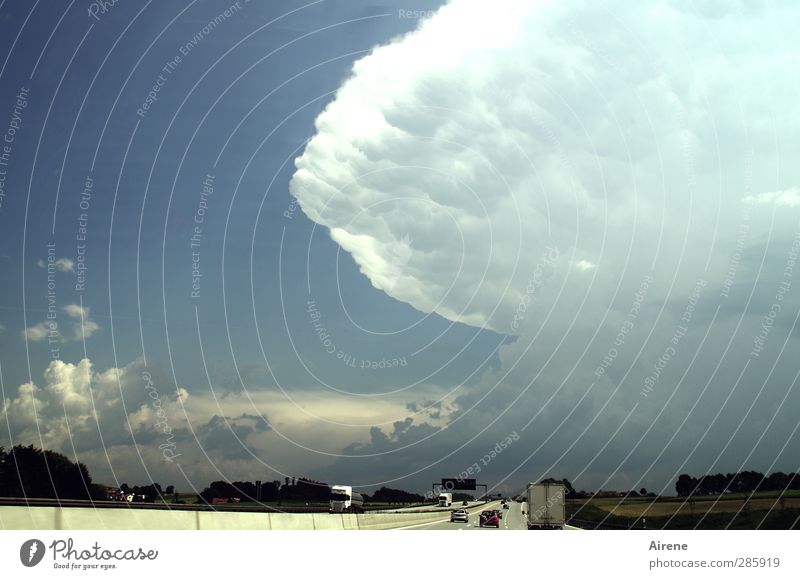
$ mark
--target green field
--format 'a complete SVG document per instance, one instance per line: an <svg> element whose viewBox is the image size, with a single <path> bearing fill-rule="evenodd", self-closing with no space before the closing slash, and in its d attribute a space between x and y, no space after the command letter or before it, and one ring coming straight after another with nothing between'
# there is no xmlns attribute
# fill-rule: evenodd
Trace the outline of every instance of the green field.
<svg viewBox="0 0 800 579"><path fill-rule="evenodd" d="M783 493L783 497L779 500L780 492L774 491L759 492L752 494L736 494L693 497L690 501L683 497L648 498L644 497L597 498L569 501L567 505L567 517L575 520L578 526L588 527L598 525L604 528L701 529L800 529L800 491L794 490Z"/></svg>

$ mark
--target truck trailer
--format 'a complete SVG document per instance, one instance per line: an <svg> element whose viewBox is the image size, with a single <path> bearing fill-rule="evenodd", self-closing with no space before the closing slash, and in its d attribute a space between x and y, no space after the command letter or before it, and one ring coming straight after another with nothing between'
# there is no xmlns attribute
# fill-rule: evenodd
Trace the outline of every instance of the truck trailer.
<svg viewBox="0 0 800 579"><path fill-rule="evenodd" d="M527 523L528 529L563 529L565 522L565 496L566 490L564 484L554 483L528 483L527 488Z"/></svg>
<svg viewBox="0 0 800 579"><path fill-rule="evenodd" d="M334 485L331 490L329 513L346 513L363 512L363 496L359 493L353 491L351 486L341 485Z"/></svg>

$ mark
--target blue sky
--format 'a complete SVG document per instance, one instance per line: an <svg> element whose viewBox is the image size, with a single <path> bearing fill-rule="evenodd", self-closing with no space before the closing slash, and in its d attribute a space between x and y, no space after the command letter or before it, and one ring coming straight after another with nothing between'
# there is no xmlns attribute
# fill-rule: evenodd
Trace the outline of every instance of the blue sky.
<svg viewBox="0 0 800 579"><path fill-rule="evenodd" d="M715 5L698 10L681 1L654 1L624 12L576 1L553 6L510 0L491 10L471 0L440 2L203 2L161 3L21 2L0 3L0 131L6 136L0 214L0 350L5 422L0 441L41 444L81 458L104 483L157 481L188 489L216 479L313 477L332 483L385 484L425 491L431 482L479 464L485 482L510 490L547 475L577 479L577 486L669 490L678 472L796 469L798 394L794 391L797 299L792 287L800 174L785 156L797 147L797 92L790 7ZM514 433L513 443L487 461L493 447Z"/></svg>
<svg viewBox="0 0 800 579"><path fill-rule="evenodd" d="M313 131L313 122L357 59L378 44L415 27L417 19L397 17L400 4L364 5L349 2L187 3L179 6L119 4L94 19L80 3L53 8L8 1L3 7L5 65L0 99L12 108L21 87L30 92L14 142L2 206L2 256L7 272L2 288L2 364L4 388L39 379L53 356L72 364L87 356L98 369L121 366L140 359L163 373L165 396L174 391L176 382L190 391L210 392L209 377L216 393L269 388L316 388L322 381L343 392L380 393L404 386L410 375L424 377L434 373L442 384L456 384L470 374L454 365L439 369L441 356L490 355L503 339L426 315L375 290L325 232L305 218L288 193L294 160ZM21 333L46 318L48 243L57 259L70 260L84 274L56 269L55 296L61 339L51 348L47 340L24 340ZM330 356L313 331L307 303L312 298L322 313L341 357ZM82 304L99 328L81 340L80 320L62 311L68 304ZM394 368L365 372L364 365L392 359ZM211 30L202 28L234 5L232 13ZM159 85L155 101L142 111L153 85ZM193 262L201 275L198 289L193 289ZM398 330L411 323L418 329L413 336ZM213 193L202 197L204 181L213 183ZM327 290L340 285L346 302ZM419 10L435 9L436 3L419 2ZM355 331L346 316L364 325ZM201 233L190 243L201 216ZM207 362L203 365L198 330ZM433 340L435 345L411 358Z"/></svg>

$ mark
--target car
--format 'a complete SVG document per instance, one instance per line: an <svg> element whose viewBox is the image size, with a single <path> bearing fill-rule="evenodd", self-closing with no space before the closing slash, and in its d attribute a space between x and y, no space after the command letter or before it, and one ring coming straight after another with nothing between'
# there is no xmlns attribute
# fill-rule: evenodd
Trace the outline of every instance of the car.
<svg viewBox="0 0 800 579"><path fill-rule="evenodd" d="M468 523L468 514L466 510L458 509L451 512L450 522L461 522Z"/></svg>
<svg viewBox="0 0 800 579"><path fill-rule="evenodd" d="M498 517L497 511L489 510L481 512L479 519L479 526L482 527L494 527L499 528L500 524L500 517Z"/></svg>
<svg viewBox="0 0 800 579"><path fill-rule="evenodd" d="M503 503L503 509L509 509L509 505L507 503Z"/></svg>

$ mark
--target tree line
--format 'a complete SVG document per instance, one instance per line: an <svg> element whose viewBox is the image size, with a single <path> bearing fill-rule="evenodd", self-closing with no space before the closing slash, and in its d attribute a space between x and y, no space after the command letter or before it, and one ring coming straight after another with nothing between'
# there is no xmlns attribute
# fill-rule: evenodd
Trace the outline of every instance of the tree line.
<svg viewBox="0 0 800 579"><path fill-rule="evenodd" d="M760 472L752 471L741 471L743 472L708 474L696 478L686 474L681 474L676 481L675 488L677 495L684 497L700 495L720 495L726 493L752 493L758 491L769 491L800 490L800 473L791 473L775 472L767 476Z"/></svg>
<svg viewBox="0 0 800 579"><path fill-rule="evenodd" d="M86 465L80 462L74 462L59 452L39 449L33 446L17 445L8 450L0 446L0 497L90 500L124 499L132 494L135 501L153 502L169 498L179 500L172 484L164 488L157 482L141 485L121 484L118 491L94 483ZM243 501L254 501L258 498L261 502L300 501L322 503L330 501L331 487L326 483L305 478L286 478L282 481L265 481L257 490L256 483L248 481L215 481L198 494L197 498L199 502L213 503L215 499ZM370 496L364 495L366 501L393 503L409 503L424 502L425 498L421 495L383 486Z"/></svg>
<svg viewBox="0 0 800 579"><path fill-rule="evenodd" d="M331 494L331 487L326 483L303 478L287 478L282 485L280 481L272 481L262 482L259 490L255 482L245 481L230 482L226 481L214 481L200 493L198 497L200 501L210 503L222 499L233 500L239 502L258 501L265 502L298 501L321 503L329 502ZM382 486L371 495L361 493L366 502L397 503L401 504L424 502L426 498L422 495Z"/></svg>
<svg viewBox="0 0 800 579"><path fill-rule="evenodd" d="M214 481L198 495L198 499L203 502L211 503L216 499L232 499L238 501L253 501L270 502L286 500L291 501L326 502L330 499L331 489L328 484L301 477L296 479L287 477L282 485L280 481L268 481L260 484L260 493L255 482L245 481Z"/></svg>
<svg viewBox="0 0 800 579"><path fill-rule="evenodd" d="M9 497L50 498L96 500L106 499L104 487L93 482L87 467L81 462L74 463L63 455L53 451L39 449L32 446L17 445L7 451L0 446L0 496Z"/></svg>
<svg viewBox="0 0 800 579"><path fill-rule="evenodd" d="M86 465L80 462L73 462L61 453L29 446L18 445L8 450L0 446L0 496L7 497L51 498L93 500L105 500L109 498L106 487L94 483ZM326 483L305 478L287 478L283 481L269 481L261 483L259 492L254 481L215 481L198 494L198 501L212 503L214 499L270 502L283 501L328 502L332 488ZM676 494L682 497L731 493L752 493L758 491L800 490L800 473L774 472L768 476L756 471L744 471L735 473L719 473L694 477L681 473L675 484ZM139 500L150 502L169 497L177 498L172 485L163 490L160 484L154 482L146 485L121 484L120 491L124 494L132 494ZM370 496L362 493L367 502L405 504L426 502L423 495L382 486ZM557 482L565 484L568 497L579 498L592 494L574 489L568 480L545 479L541 482ZM643 496L655 496L644 489L628 494Z"/></svg>

